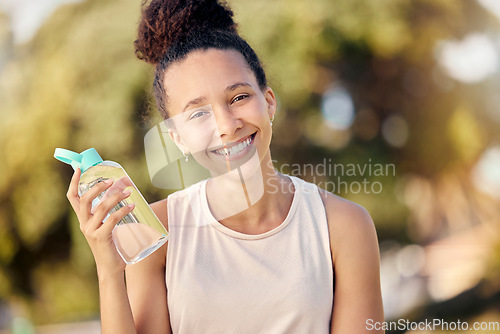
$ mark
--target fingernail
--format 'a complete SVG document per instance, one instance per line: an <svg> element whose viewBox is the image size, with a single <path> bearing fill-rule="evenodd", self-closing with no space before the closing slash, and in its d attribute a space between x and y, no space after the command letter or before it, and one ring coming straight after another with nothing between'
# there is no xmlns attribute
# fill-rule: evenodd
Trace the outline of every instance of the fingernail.
<svg viewBox="0 0 500 334"><path fill-rule="evenodd" d="M130 195L131 194L131 190L127 189L125 189L122 193L125 195Z"/></svg>
<svg viewBox="0 0 500 334"><path fill-rule="evenodd" d="M112 179L108 179L104 181L105 184L109 184L113 183L113 180Z"/></svg>
<svg viewBox="0 0 500 334"><path fill-rule="evenodd" d="M135 203L130 203L132 204L128 204L127 207L132 210L135 206Z"/></svg>

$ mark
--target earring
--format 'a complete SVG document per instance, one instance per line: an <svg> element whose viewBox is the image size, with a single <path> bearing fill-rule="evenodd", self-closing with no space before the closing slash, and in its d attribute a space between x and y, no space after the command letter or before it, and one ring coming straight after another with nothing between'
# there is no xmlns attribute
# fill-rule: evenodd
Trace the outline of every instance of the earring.
<svg viewBox="0 0 500 334"><path fill-rule="evenodd" d="M273 126L274 116L274 115L270 118L270 122L271 126Z"/></svg>
<svg viewBox="0 0 500 334"><path fill-rule="evenodd" d="M187 154L183 152L184 158L185 156L185 161L188 162L189 158L188 154Z"/></svg>

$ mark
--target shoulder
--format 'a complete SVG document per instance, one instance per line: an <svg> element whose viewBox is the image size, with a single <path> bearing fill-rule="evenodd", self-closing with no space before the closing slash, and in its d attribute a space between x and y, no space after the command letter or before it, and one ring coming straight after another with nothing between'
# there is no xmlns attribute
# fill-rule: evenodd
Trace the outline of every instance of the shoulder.
<svg viewBox="0 0 500 334"><path fill-rule="evenodd" d="M168 205L179 207L183 207L191 202L195 197L199 197L201 195L201 191L206 180L203 180L186 188L175 192L171 194L166 198L150 204L150 206L155 214L165 227L168 231Z"/></svg>
<svg viewBox="0 0 500 334"><path fill-rule="evenodd" d="M325 208L330 236L330 240L332 255L334 259L347 250L353 251L353 247L359 246L363 248L378 248L378 243L374 223L369 213L364 207L360 205L324 190L320 188L318 188Z"/></svg>
<svg viewBox="0 0 500 334"><path fill-rule="evenodd" d="M338 224L345 224L351 219L357 222L356 225L362 225L359 227L371 227L373 224L371 217L367 210L362 206L318 187L319 193L325 207L327 218L334 220Z"/></svg>
<svg viewBox="0 0 500 334"><path fill-rule="evenodd" d="M168 232L168 221L167 204L168 198L166 198L150 204L151 208L157 217L167 230Z"/></svg>

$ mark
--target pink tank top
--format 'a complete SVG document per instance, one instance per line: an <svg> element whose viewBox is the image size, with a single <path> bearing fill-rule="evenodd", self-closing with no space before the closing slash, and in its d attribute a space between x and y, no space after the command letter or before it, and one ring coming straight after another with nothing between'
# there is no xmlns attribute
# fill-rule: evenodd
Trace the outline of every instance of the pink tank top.
<svg viewBox="0 0 500 334"><path fill-rule="evenodd" d="M168 196L169 237L166 270L166 279L171 327L174 334L249 333L329 333L333 302L333 273L328 230L325 208L316 186L295 177L290 177L296 187L291 207L285 220L278 227L263 234L251 235L240 233L223 226L211 215L206 196L206 180Z"/></svg>

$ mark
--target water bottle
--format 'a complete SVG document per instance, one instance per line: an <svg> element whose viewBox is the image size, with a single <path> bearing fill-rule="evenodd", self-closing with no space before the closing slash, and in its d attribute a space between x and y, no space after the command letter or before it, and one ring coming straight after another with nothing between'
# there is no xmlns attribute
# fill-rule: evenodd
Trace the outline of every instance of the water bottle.
<svg viewBox="0 0 500 334"><path fill-rule="evenodd" d="M161 246L167 241L168 233L121 165L112 161L103 161L95 149L91 148L79 153L60 148L56 148L54 155L56 159L71 165L73 169L80 168L82 172L78 187L78 193L80 197L98 183L110 179L114 181L113 185L96 197L91 204L93 213L101 201L115 193L126 189L131 191L131 195L117 204L108 214L104 220L112 213L129 204L135 203L135 208L116 224L112 232L113 240L120 255L127 264L133 264L143 259Z"/></svg>

